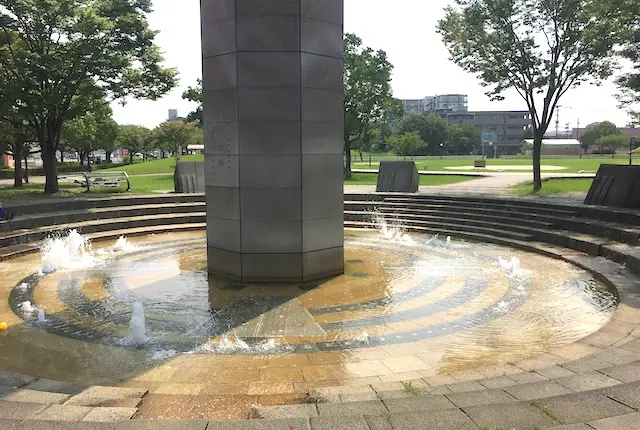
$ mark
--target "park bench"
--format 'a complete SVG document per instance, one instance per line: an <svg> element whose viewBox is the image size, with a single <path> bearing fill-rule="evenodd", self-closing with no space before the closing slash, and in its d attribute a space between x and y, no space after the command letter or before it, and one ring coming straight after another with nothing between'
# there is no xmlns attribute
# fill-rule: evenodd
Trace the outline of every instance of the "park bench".
<svg viewBox="0 0 640 430"><path fill-rule="evenodd" d="M87 188L87 191L90 191L92 187L107 187L114 188L124 184L126 187L126 191L131 191L130 181L127 173L123 171L117 171L103 172L97 171L99 172L92 172L80 173L73 175L59 177L60 180L67 180L81 185Z"/></svg>
<svg viewBox="0 0 640 430"><path fill-rule="evenodd" d="M474 168L486 168L486 160L475 160L474 163Z"/></svg>

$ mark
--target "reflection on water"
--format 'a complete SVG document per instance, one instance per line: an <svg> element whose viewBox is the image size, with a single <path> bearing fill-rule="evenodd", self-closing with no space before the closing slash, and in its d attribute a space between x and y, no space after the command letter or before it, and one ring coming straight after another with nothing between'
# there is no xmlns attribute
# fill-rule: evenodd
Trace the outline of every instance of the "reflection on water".
<svg viewBox="0 0 640 430"><path fill-rule="evenodd" d="M379 233L346 231L345 244L346 274L319 283L296 285L247 285L206 274L205 233L171 234L90 245L75 233L50 243L39 263L48 276L38 272L36 256L10 261L17 274L0 287L10 308L0 308L0 319L13 322L7 337L0 337L0 347L21 345L16 352L28 368L49 369L54 373L73 365L82 368L81 376L92 381L131 375L157 363L181 355L267 355L333 353L355 358L361 348L388 348L410 344L426 352L419 357L434 369L456 369L501 362L515 356L528 356L573 342L598 330L608 322L616 308L616 296L585 272L566 263L536 255L487 244L473 244L461 241L407 234L397 227L382 226ZM7 263L0 263L0 275L8 272ZM53 248L63 255L51 256Z"/></svg>

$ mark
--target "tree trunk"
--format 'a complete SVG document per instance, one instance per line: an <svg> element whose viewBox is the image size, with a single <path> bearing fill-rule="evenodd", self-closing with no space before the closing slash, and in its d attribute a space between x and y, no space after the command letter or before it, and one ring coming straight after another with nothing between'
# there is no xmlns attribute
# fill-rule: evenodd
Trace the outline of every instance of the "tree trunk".
<svg viewBox="0 0 640 430"><path fill-rule="evenodd" d="M29 183L29 179L28 162L28 158L29 154L28 151L24 154L25 170L24 177L24 181L27 185Z"/></svg>
<svg viewBox="0 0 640 430"><path fill-rule="evenodd" d="M112 153L108 151L105 151L105 160L107 165L111 164L111 157Z"/></svg>
<svg viewBox="0 0 640 430"><path fill-rule="evenodd" d="M543 133L539 132L534 134L533 153L533 175L534 191L538 191L542 189L541 174L541 148L543 137Z"/></svg>
<svg viewBox="0 0 640 430"><path fill-rule="evenodd" d="M60 163L63 164L64 164L64 151L62 150L58 151L60 152Z"/></svg>
<svg viewBox="0 0 640 430"><path fill-rule="evenodd" d="M46 180L45 187L45 194L56 194L59 189L58 185L57 170L57 165L56 160L55 153L43 147L42 151L43 161L43 167L45 175Z"/></svg>
<svg viewBox="0 0 640 430"><path fill-rule="evenodd" d="M133 158L134 156L132 152L129 152L129 160L130 158L129 164L133 164Z"/></svg>
<svg viewBox="0 0 640 430"><path fill-rule="evenodd" d="M344 146L345 154L344 177L345 181L346 180L352 179L351 162L351 144L348 140L348 137L345 137L345 141Z"/></svg>
<svg viewBox="0 0 640 430"><path fill-rule="evenodd" d="M82 170L83 166L84 168L85 156L83 151L78 151L78 155L80 162L80 169Z"/></svg>
<svg viewBox="0 0 640 430"><path fill-rule="evenodd" d="M23 183L22 176L22 145L17 145L13 153L14 161L14 187L22 187Z"/></svg>
<svg viewBox="0 0 640 430"><path fill-rule="evenodd" d="M357 150L359 151L360 161L363 162L364 162L363 155L363 150L361 149Z"/></svg>
<svg viewBox="0 0 640 430"><path fill-rule="evenodd" d="M91 160L90 152L87 152L86 160L87 162L87 171L90 172L92 171Z"/></svg>

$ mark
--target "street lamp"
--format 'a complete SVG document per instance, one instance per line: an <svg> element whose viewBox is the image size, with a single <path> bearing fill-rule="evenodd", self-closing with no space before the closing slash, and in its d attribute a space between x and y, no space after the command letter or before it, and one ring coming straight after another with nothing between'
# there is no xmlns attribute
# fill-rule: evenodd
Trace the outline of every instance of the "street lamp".
<svg viewBox="0 0 640 430"><path fill-rule="evenodd" d="M443 148L444 144L442 143L441 142L439 146L440 146L441 157L441 161L443 158L443 150L444 152Z"/></svg>

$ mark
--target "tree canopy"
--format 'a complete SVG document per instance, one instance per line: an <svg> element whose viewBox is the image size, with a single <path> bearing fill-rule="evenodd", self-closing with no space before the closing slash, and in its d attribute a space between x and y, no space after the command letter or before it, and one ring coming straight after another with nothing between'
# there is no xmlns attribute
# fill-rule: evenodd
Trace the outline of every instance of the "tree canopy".
<svg viewBox="0 0 640 430"><path fill-rule="evenodd" d="M56 157L63 123L78 116L86 110L84 104L73 100L97 94L109 101L124 100L128 97L143 99L158 99L176 85L176 70L163 67L163 57L154 42L157 33L149 29L146 16L151 12L151 0L4 0L0 12L0 98L12 99L20 115L28 121L42 150L46 179L45 192L54 193L58 191Z"/></svg>
<svg viewBox="0 0 640 430"><path fill-rule="evenodd" d="M187 115L186 121L191 123L195 123L198 127L203 128L204 124L203 116L202 83L202 79L198 79L196 87L189 86L182 96L183 99L196 103L198 103L196 109Z"/></svg>
<svg viewBox="0 0 640 430"><path fill-rule="evenodd" d="M132 162L136 153L147 153L151 145L151 131L145 127L134 125L119 125L116 137L116 141L118 146L127 150L129 155L130 162Z"/></svg>
<svg viewBox="0 0 640 430"><path fill-rule="evenodd" d="M599 122L590 124L586 127L584 132L580 139L581 145L585 150L594 145L597 145L597 140L603 137L607 136L611 136L620 134L619 130L615 124L609 121L603 121Z"/></svg>
<svg viewBox="0 0 640 430"><path fill-rule="evenodd" d="M526 103L531 116L534 135L533 162L535 191L541 188L540 156L542 139L550 124L561 97L569 90L587 81L598 82L612 76L615 53L614 48L620 43L624 32L616 14L601 7L601 2L615 0L455 0L455 6L446 7L445 16L439 23L438 29L451 55L453 61L466 71L477 75L492 100L501 100L508 89L514 89Z"/></svg>
<svg viewBox="0 0 640 430"><path fill-rule="evenodd" d="M393 67L387 58L387 54L381 50L375 51L368 47L363 46L362 40L354 34L346 33L344 41L344 95L345 101L344 134L345 166L344 175L345 179L351 178L351 155L352 143L360 139L368 128L374 124L386 121L389 117L396 116L401 108L400 101L393 99L391 85L391 74Z"/></svg>
<svg viewBox="0 0 640 430"><path fill-rule="evenodd" d="M629 138L622 134L616 134L612 135L608 135L600 137L596 140L596 144L601 150L605 148L612 148L610 149L623 148L628 147L629 143Z"/></svg>
<svg viewBox="0 0 640 430"><path fill-rule="evenodd" d="M202 131L193 123L174 121L168 121L161 124L152 132L156 147L161 150L171 152L175 157L179 157L181 148L186 148L190 144L202 143L203 139Z"/></svg>
<svg viewBox="0 0 640 430"><path fill-rule="evenodd" d="M408 155L412 156L416 154L416 152L427 145L420 137L418 132L414 131L396 135L395 135L388 139L388 143L396 154L402 155L404 159Z"/></svg>

